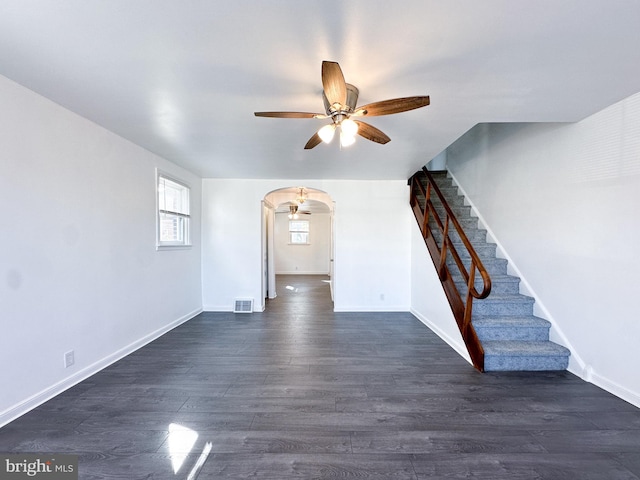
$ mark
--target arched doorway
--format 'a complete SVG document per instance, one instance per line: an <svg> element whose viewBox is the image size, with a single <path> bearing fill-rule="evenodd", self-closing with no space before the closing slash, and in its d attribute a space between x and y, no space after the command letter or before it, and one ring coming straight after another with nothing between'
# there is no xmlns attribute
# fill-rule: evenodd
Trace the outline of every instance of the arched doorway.
<svg viewBox="0 0 640 480"><path fill-rule="evenodd" d="M296 186L274 190L265 195L263 202L263 220L262 224L263 252L262 272L263 292L263 306L266 306L266 299L277 297L276 282L276 274L315 274L328 276L332 297L335 286L334 281L334 202L326 192L305 186Z"/></svg>

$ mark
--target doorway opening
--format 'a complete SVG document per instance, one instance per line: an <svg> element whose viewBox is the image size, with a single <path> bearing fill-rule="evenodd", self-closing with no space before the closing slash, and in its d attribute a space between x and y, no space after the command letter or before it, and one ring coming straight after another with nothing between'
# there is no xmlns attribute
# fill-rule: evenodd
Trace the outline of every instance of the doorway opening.
<svg viewBox="0 0 640 480"><path fill-rule="evenodd" d="M292 279L313 276L328 287L332 301L335 289L334 270L334 202L326 192L309 187L297 186L278 189L266 194L262 202L263 206L262 232L263 246L262 277L263 309L267 308L268 300L274 300L278 295L279 284L276 280L276 276L287 276Z"/></svg>

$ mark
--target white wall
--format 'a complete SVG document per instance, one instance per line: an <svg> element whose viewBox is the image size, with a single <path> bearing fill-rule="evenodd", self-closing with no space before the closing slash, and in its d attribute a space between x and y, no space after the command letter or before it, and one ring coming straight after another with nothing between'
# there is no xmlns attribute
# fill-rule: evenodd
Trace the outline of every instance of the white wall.
<svg viewBox="0 0 640 480"><path fill-rule="evenodd" d="M330 225L331 217L329 213L315 213L311 215L300 215L299 220L308 221L310 229L309 236L309 244L305 245L289 244L289 219L287 213L276 213L275 217L274 232L275 269L277 274L329 274L330 245L331 237Z"/></svg>
<svg viewBox="0 0 640 480"><path fill-rule="evenodd" d="M2 232L0 236L0 386L0 426L160 334L167 329L193 316L201 310L200 258L200 211L201 181L193 175L0 76L0 200L2 204ZM192 188L194 248L178 251L155 251L155 170L156 166L188 182ZM75 366L64 369L63 354L75 350Z"/></svg>
<svg viewBox="0 0 640 480"><path fill-rule="evenodd" d="M408 311L410 306L410 213L407 181L287 180L247 180L203 179L203 304L206 311L230 311L235 297L254 297L254 306L261 304L261 201L268 192L294 184L321 190L328 193L335 202L335 242L334 309L345 311Z"/></svg>
<svg viewBox="0 0 640 480"><path fill-rule="evenodd" d="M449 168L476 208L496 239L522 274L530 292L538 298L537 311L554 322L553 338L573 349L570 370L640 407L640 376L637 371L640 324L638 320L637 299L640 292L637 273L640 269L640 214L640 93L575 124L501 124L479 125L451 146L447 152Z"/></svg>

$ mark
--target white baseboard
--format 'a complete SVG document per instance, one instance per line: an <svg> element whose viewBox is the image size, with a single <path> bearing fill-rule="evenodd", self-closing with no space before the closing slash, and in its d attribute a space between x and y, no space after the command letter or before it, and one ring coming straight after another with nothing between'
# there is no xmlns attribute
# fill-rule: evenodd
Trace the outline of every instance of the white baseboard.
<svg viewBox="0 0 640 480"><path fill-rule="evenodd" d="M233 312L233 306L231 305L204 305L203 307L203 311L206 312L219 312L224 313L229 312Z"/></svg>
<svg viewBox="0 0 640 480"><path fill-rule="evenodd" d="M175 328L186 322L202 312L202 309L198 309L188 314L183 316L161 328L120 349L98 361L82 369L70 376L56 383L1 412L0 413L0 427L5 425L40 405L100 371L158 338Z"/></svg>
<svg viewBox="0 0 640 480"><path fill-rule="evenodd" d="M632 391L600 375L596 372L594 372L590 366L582 369L573 369L570 364L569 371L587 382L591 383L614 395L639 408L640 408L640 393Z"/></svg>
<svg viewBox="0 0 640 480"><path fill-rule="evenodd" d="M358 313L364 313L369 312L376 313L383 312L381 313L387 312L392 313L405 312L409 311L407 306L374 306L368 305L366 306L334 306L334 312L347 313L351 312Z"/></svg>
<svg viewBox="0 0 640 480"><path fill-rule="evenodd" d="M202 312L221 313L233 313L233 308L226 305L222 306L212 305L204 305ZM254 301L254 308L252 313L258 313L266 311L266 306L257 304ZM273 297L272 300L277 297Z"/></svg>
<svg viewBox="0 0 640 480"><path fill-rule="evenodd" d="M329 276L329 271L302 271L296 270L294 271L278 271L277 270L276 275L325 275Z"/></svg>

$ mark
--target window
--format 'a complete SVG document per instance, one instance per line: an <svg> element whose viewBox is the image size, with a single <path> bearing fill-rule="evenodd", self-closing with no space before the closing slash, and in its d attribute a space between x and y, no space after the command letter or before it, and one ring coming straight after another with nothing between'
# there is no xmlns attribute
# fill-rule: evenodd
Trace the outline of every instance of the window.
<svg viewBox="0 0 640 480"><path fill-rule="evenodd" d="M190 222L190 187L159 172L157 176L158 180L157 186L158 198L158 216L157 247L190 246L190 230L189 226Z"/></svg>
<svg viewBox="0 0 640 480"><path fill-rule="evenodd" d="M304 221L296 220L294 221L289 221L289 236L290 244L309 244L309 221Z"/></svg>

